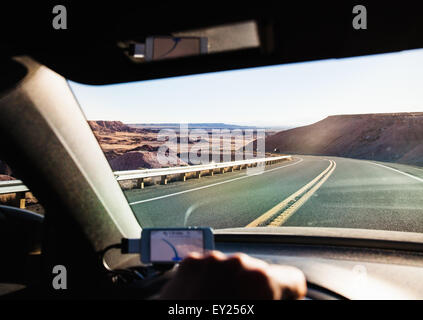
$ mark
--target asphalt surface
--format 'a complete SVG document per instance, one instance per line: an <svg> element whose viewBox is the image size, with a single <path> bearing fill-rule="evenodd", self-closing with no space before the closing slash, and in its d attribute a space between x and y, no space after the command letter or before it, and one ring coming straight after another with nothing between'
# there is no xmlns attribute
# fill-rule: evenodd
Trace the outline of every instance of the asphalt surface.
<svg viewBox="0 0 423 320"><path fill-rule="evenodd" d="M423 232L423 169L409 166L394 166L384 163L343 158L329 157L295 156L293 160L267 166L265 171L258 175L247 175L245 170L211 176L205 176L200 179L190 179L185 182L172 182L167 185L148 186L144 189L132 189L124 192L141 226L148 227L189 226L210 226L216 229L234 227L244 227L256 222L258 226L277 225L286 226L334 227L391 230L396 231Z"/></svg>

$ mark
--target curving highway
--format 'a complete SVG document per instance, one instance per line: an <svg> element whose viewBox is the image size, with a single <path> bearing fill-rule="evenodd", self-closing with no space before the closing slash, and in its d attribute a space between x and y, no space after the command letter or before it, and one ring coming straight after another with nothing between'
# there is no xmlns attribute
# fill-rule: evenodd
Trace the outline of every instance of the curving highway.
<svg viewBox="0 0 423 320"><path fill-rule="evenodd" d="M153 227L194 225L203 226L210 226L216 229L233 227L282 226L336 227L351 228L376 229L415 232L423 232L423 170L409 166L380 163L364 160L332 157L294 156L293 160L268 166L261 175L247 175L245 170L211 176L205 176L200 179L190 179L185 182L174 182L167 185L156 185L145 188L125 191L128 200L137 218L143 226Z"/></svg>

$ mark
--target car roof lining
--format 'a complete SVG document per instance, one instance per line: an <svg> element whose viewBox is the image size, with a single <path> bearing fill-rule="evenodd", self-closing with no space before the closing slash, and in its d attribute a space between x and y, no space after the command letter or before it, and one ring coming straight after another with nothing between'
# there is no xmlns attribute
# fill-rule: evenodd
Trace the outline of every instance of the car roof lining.
<svg viewBox="0 0 423 320"><path fill-rule="evenodd" d="M11 56L26 54L70 80L91 85L109 84L236 69L314 60L349 57L405 50L423 47L423 22L420 18L418 7L408 4L392 6L363 1L368 11L368 30L356 30L352 28L352 7L357 4L354 0L318 3L303 2L285 3L279 7L274 4L245 6L214 3L206 3L200 7L187 4L123 4L119 6L101 3L79 4L68 4L69 30L54 30L49 23L37 25L35 19L38 15L26 14L14 36L7 36L2 45L4 54ZM117 47L117 42L124 40L141 40L148 36L248 20L255 20L258 25L261 47L257 48L146 63L134 63ZM38 4L30 7L33 12L38 12L50 22L52 15L48 4ZM9 20L5 19L0 24L6 26Z"/></svg>

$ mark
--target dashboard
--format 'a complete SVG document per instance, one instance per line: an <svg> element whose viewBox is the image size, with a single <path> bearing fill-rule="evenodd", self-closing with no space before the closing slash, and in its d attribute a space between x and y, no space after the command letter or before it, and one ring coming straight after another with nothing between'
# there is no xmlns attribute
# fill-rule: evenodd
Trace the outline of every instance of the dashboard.
<svg viewBox="0 0 423 320"><path fill-rule="evenodd" d="M308 284L307 299L423 299L423 281L415 281L423 278L423 254L416 252L409 252L390 250L354 248L350 247L302 245L285 244L245 243L224 242L216 241L216 249L228 254L239 252L245 253L273 264L284 264L296 266L305 273Z"/></svg>
<svg viewBox="0 0 423 320"><path fill-rule="evenodd" d="M252 228L214 230L215 249L229 255L240 252L265 261L271 264L295 266L303 271L306 277L308 290L306 300L341 300L345 299L362 300L419 300L423 298L423 263L422 235L408 233L385 231L320 228L307 228L288 227L275 229L268 228L256 229ZM145 288L151 287L151 293L156 294L160 288L172 274L153 281L154 289L147 282ZM139 256L130 264L139 266Z"/></svg>

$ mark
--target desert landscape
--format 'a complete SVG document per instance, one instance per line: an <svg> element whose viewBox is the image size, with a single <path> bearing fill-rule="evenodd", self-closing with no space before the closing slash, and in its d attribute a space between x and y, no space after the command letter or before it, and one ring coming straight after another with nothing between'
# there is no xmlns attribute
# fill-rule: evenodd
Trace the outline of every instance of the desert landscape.
<svg viewBox="0 0 423 320"><path fill-rule="evenodd" d="M334 115L310 125L279 131L278 129L266 128L265 145L267 154L273 153L288 154L323 155L372 160L405 164L423 167L423 112L413 112L411 113L394 113L343 115ZM185 146L178 143L185 137L179 131L179 124L125 124L120 121L87 121L91 128L113 171L120 171L162 167L157 158L157 152L164 141L158 141L157 136L161 129L173 129L177 136L177 142L180 148L175 156L175 165L189 165L193 163L180 159L180 153L190 150L194 142L190 140ZM189 129L202 129L209 133L209 139L196 144L206 148L212 143L211 133L213 129L241 130L256 129L255 127L245 127L220 123L206 123L202 124L189 124ZM234 160L234 152L252 143L255 149L257 143L256 139L244 140L242 145L236 144L229 134L222 137L231 144L230 159ZM14 180L13 172L5 162L0 160L0 181ZM6 204L13 203L15 199L14 195L0 195L0 203ZM36 205L38 200L27 192L27 206ZM222 162L224 153L222 149L218 153ZM211 150L210 148L210 160L214 159Z"/></svg>
<svg viewBox="0 0 423 320"><path fill-rule="evenodd" d="M320 121L310 125L279 132L266 138L266 151L275 151L285 153L316 155L324 155L392 162L419 166L423 166L423 112L413 112L411 113L400 113L341 115L330 116Z"/></svg>
<svg viewBox="0 0 423 320"><path fill-rule="evenodd" d="M160 145L156 139L157 134L159 130L151 129L145 129L130 127L119 121L88 121L91 128L113 170L117 171L141 168L156 168L160 166L156 159L155 155Z"/></svg>
<svg viewBox="0 0 423 320"><path fill-rule="evenodd" d="M267 128L265 142L266 152L271 153L321 155L325 155L399 163L419 166L423 166L423 112L401 113L342 115L330 116L313 124L281 131ZM179 130L179 124L125 124L119 121L88 121L105 155L114 171L162 167L157 160L157 151L164 142L157 140L157 135L161 129L174 129L180 142L181 136ZM242 127L224 124L190 124L189 129L202 129L210 134L212 129L250 129L255 127ZM177 165L190 165L189 161L184 161L178 157L181 153L177 153ZM235 149L234 142L231 139L232 150L231 158L233 161ZM253 140L244 141L244 144L253 143L255 148L257 142ZM190 141L187 146L188 150L194 142ZM204 141L206 146L213 141ZM180 152L187 151L181 146ZM230 139L228 134L224 139Z"/></svg>
<svg viewBox="0 0 423 320"><path fill-rule="evenodd" d="M180 158L180 154L184 152L189 152L194 143L179 132L179 124L125 124L119 121L88 121L113 171L120 171L162 167L157 158L157 154L159 147L166 142L157 140L160 130L167 129L173 130L177 134L178 151L175 151L176 157L174 164L180 166L193 164L188 161ZM196 146L204 148L209 148L213 140L211 134L213 129L224 130L231 130L238 129L242 130L251 129L255 129L255 127L245 127L233 125L221 124L209 124L189 124L189 130L196 129L201 129L209 134L209 139L199 142L195 142ZM215 158L210 148L209 160L218 159L223 160L225 156L235 160L235 151L253 141L255 139L243 140L239 146L231 137L229 133L223 136L223 141L230 142L232 151L231 154L225 153L222 146L218 154ZM268 128L265 134L270 135L277 131ZM186 145L178 143L183 137L188 141Z"/></svg>
<svg viewBox="0 0 423 320"><path fill-rule="evenodd" d="M342 115L330 116L313 124L280 131L273 128L265 128L266 132L265 144L267 153L275 153L321 155L326 155L391 162L423 166L423 112L399 113ZM171 129L176 132L178 144L182 137L179 131L179 124L125 124L120 121L87 121L114 171L132 170L148 168L158 168L163 166L157 161L157 151L164 142L156 138L161 129ZM189 124L189 129L204 129L210 136L213 129L241 130L254 129L258 127L241 126L218 123L204 123L202 124ZM0 181L14 180L12 170L5 162L0 160ZM231 157L235 151L234 140L228 135L222 138L230 141L232 148ZM177 165L190 165L189 161L185 162L178 158ZM252 142L255 148L256 143L255 139L244 141L244 146ZM185 148L189 150L194 142L190 140ZM187 151L180 145L179 154ZM211 139L203 142L207 146L213 141ZM210 151L210 161L213 156Z"/></svg>

